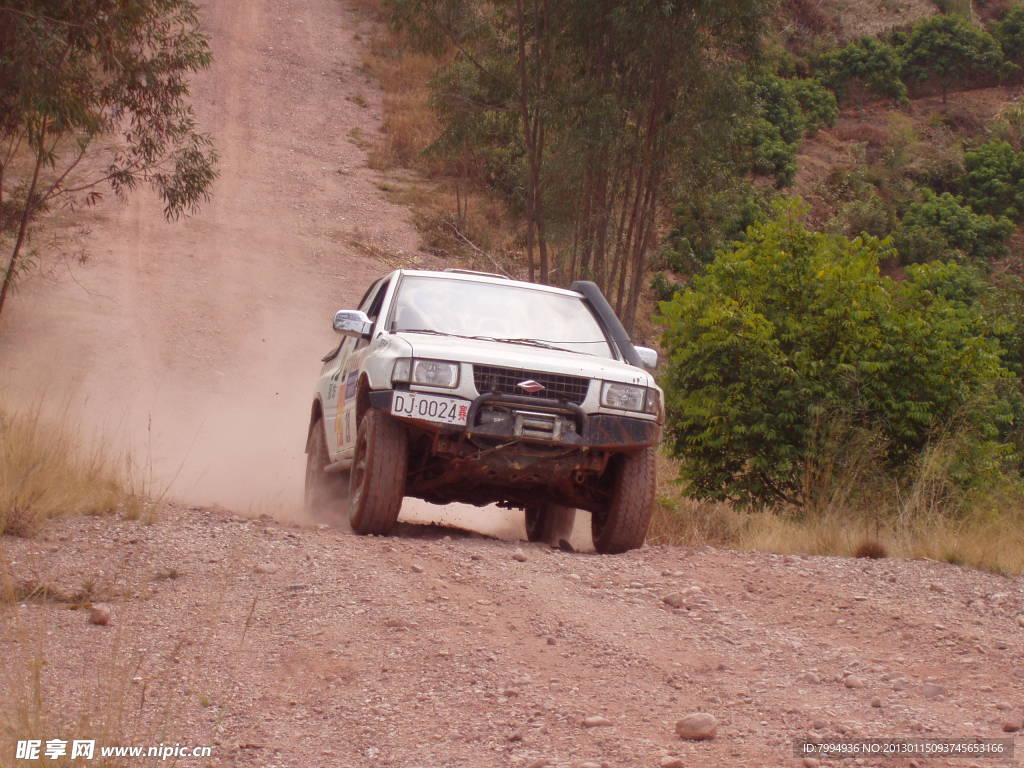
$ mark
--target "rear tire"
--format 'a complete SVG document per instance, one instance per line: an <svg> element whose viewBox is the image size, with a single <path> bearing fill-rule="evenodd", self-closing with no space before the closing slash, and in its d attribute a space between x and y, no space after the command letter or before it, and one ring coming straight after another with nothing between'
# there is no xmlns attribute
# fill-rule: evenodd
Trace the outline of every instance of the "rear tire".
<svg viewBox="0 0 1024 768"><path fill-rule="evenodd" d="M634 454L629 454L618 457L609 469L613 472L611 500L604 514L592 513L592 529L594 545L597 552L604 554L618 554L643 545L653 512L656 484L656 449L652 446Z"/></svg>
<svg viewBox="0 0 1024 768"><path fill-rule="evenodd" d="M356 534L387 534L396 523L404 494L407 465L407 433L402 425L380 410L369 409L359 422L355 452L351 473L350 524Z"/></svg>
<svg viewBox="0 0 1024 768"><path fill-rule="evenodd" d="M527 508L525 512L526 531L528 540L532 542L542 542L556 547L561 540L569 541L573 529L576 513L575 508L548 503L544 503L537 506Z"/></svg>
<svg viewBox="0 0 1024 768"><path fill-rule="evenodd" d="M307 512L314 518L333 517L345 514L349 495L349 477L347 472L330 473L323 470L330 463L322 418L318 417L311 427L309 450L307 452L307 459L305 479L304 505Z"/></svg>

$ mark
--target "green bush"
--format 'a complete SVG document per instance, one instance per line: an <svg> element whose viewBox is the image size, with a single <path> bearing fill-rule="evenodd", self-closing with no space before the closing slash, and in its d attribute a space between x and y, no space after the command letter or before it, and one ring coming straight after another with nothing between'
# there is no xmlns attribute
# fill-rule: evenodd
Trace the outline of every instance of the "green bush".
<svg viewBox="0 0 1024 768"><path fill-rule="evenodd" d="M664 272L659 271L654 273L652 277L650 286L653 293L658 301L668 301L672 299L676 293L684 289L686 285L667 278Z"/></svg>
<svg viewBox="0 0 1024 768"><path fill-rule="evenodd" d="M749 120L737 130L737 137L741 145L748 148L749 157L744 169L757 175L774 177L776 188L784 188L792 185L797 171L796 156L797 146L795 142L786 141L779 128L766 119L758 117Z"/></svg>
<svg viewBox="0 0 1024 768"><path fill-rule="evenodd" d="M752 106L752 114L737 129L738 143L750 152L745 169L760 175L774 176L777 188L793 184L797 167L795 159L799 141L805 136L812 136L821 126L834 124L838 111L834 96L818 82L808 79L785 79L769 72L762 72L743 83L746 94Z"/></svg>
<svg viewBox="0 0 1024 768"><path fill-rule="evenodd" d="M893 242L904 264L941 260L965 261L975 259L985 261L1001 258L1008 253L1007 240L1014 230L1014 224L1007 218L975 213L949 192L938 195L924 188L921 200L909 206L893 236Z"/></svg>
<svg viewBox="0 0 1024 768"><path fill-rule="evenodd" d="M827 53L819 59L817 65L818 77L842 99L847 93L850 84L855 84L879 96L894 98L902 102L907 101L907 90L901 78L902 61L896 48L876 38L863 37L841 49Z"/></svg>
<svg viewBox="0 0 1024 768"><path fill-rule="evenodd" d="M734 184L706 194L698 192L682 195L673 210L673 225L661 245L654 261L655 268L668 268L680 273L691 274L701 271L712 261L717 250L743 237L747 227L764 218L769 206L766 195L747 183Z"/></svg>
<svg viewBox="0 0 1024 768"><path fill-rule="evenodd" d="M954 265L923 265L912 270L909 280L899 283L879 275L878 262L890 253L885 241L869 238L848 239L808 231L799 220L800 211L793 206L772 220L753 225L745 242L719 255L706 271L671 301L660 304L668 366L665 379L668 445L681 462L681 478L696 497L745 503L803 503L808 499L803 479L823 423L877 432L881 438L881 459L887 472L897 475L911 467L937 429L966 414L973 440L964 448L964 461L990 462L973 468L991 470L992 458L1006 454L999 431L1012 417L1010 404L997 392L1012 375L1001 365L998 344L984 333L985 325L977 309L936 292L932 283L956 281L964 268ZM958 476L969 482L971 466Z"/></svg>
<svg viewBox="0 0 1024 768"><path fill-rule="evenodd" d="M804 125L804 135L808 137L814 136L821 127L833 125L838 115L838 107L835 95L821 84L818 80L812 79L793 78L784 80L785 86L791 98L797 102L802 113Z"/></svg>
<svg viewBox="0 0 1024 768"><path fill-rule="evenodd" d="M864 234L876 237L885 237L891 233L894 223L893 206L872 190L864 197L847 201L840 204L831 223L830 230L852 237Z"/></svg>
<svg viewBox="0 0 1024 768"><path fill-rule="evenodd" d="M1007 59L1014 62L1021 62L1024 58L1024 5L1015 4L1000 22L993 26L993 35L1000 43L1004 54Z"/></svg>
<svg viewBox="0 0 1024 768"><path fill-rule="evenodd" d="M962 81L967 78L999 79L1017 68L1005 59L1000 45L990 34L959 15L940 15L927 18L914 27L901 51L904 64L902 73L904 80L922 82L935 78L941 86L944 103L946 101L949 88L954 80Z"/></svg>
<svg viewBox="0 0 1024 768"><path fill-rule="evenodd" d="M1017 152L1007 141L992 140L964 153L965 172L956 182L965 200L974 210L997 216L1004 216L1019 221L1024 217L1024 153Z"/></svg>

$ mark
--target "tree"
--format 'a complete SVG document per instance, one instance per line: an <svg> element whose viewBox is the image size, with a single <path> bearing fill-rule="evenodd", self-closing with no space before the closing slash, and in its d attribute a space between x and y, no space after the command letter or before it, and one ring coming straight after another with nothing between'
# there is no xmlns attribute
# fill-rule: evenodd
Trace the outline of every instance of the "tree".
<svg viewBox="0 0 1024 768"><path fill-rule="evenodd" d="M993 26L993 34L1000 44L1007 59L1017 63L1024 61L1024 5L1014 4L1000 22Z"/></svg>
<svg viewBox="0 0 1024 768"><path fill-rule="evenodd" d="M449 46L456 55L436 80L434 101L445 132L432 149L461 157L479 153L481 137L486 147L494 126L507 123L506 116L515 116L515 146L510 153L523 159L521 178L517 179L526 222L526 242L529 279L548 283L550 272L545 197L552 115L555 111L555 92L561 76L556 58L558 37L563 28L563 0L505 0L484 7L464 0L389 0L392 23L420 46L437 51ZM485 98L465 98L469 94Z"/></svg>
<svg viewBox="0 0 1024 768"><path fill-rule="evenodd" d="M1019 221L1024 217L1024 153L1018 152L1007 142L1000 140L992 140L965 152L964 157L965 173L958 178L956 183L965 200L974 210Z"/></svg>
<svg viewBox="0 0 1024 768"><path fill-rule="evenodd" d="M539 280L567 283L581 276L598 282L628 326L632 325L646 277L648 256L656 246L656 219L660 206L694 156L730 149L740 96L735 77L757 41L766 0L730 0L718 3L642 0L502 0L484 5L463 0L388 0L393 22L422 44L435 46L442 39L454 56L434 96L443 129L443 145L434 146L454 158L481 157L504 141L489 128L509 124L503 116L515 115L514 144L501 152L515 175L513 202L521 202L525 215L527 256L531 278L536 258Z"/></svg>
<svg viewBox="0 0 1024 768"><path fill-rule="evenodd" d="M960 15L953 14L933 16L918 23L913 29L901 51L904 64L903 75L906 80L921 82L934 78L940 83L944 104L947 100L949 88L953 81L968 78L998 79L1017 68L1006 60L998 42L989 34Z"/></svg>
<svg viewBox="0 0 1024 768"><path fill-rule="evenodd" d="M803 481L821 446L816 437L830 430L839 443L864 430L881 435L883 465L895 476L913 464L936 431L962 413L969 413L977 445L999 451L1001 428L1013 417L1010 403L997 392L1012 376L1001 364L999 344L986 334L986 323L977 308L937 288L957 281L965 268L953 264L911 267L909 280L899 283L879 275L878 260L890 256L887 242L867 237L852 240L808 231L799 221L800 208L788 207L773 219L751 226L745 241L718 255L707 271L660 308L669 367L664 378L667 413L666 433L671 451L681 460L681 476L694 496L748 503L807 503L810 491Z"/></svg>
<svg viewBox="0 0 1024 768"><path fill-rule="evenodd" d="M805 136L813 136L822 126L833 124L839 112L834 95L814 79L784 79L769 71L762 71L741 81L751 108L749 115L737 114L734 130L748 156L738 169L761 175L773 176L777 187L782 188L792 185L796 174L796 156L800 140Z"/></svg>
<svg viewBox="0 0 1024 768"><path fill-rule="evenodd" d="M208 197L216 156L208 137L198 132L188 100L187 76L208 66L211 58L206 38L200 31L196 6L189 0L76 0L4 0L0 12L0 240L13 241L0 286L0 312L12 283L24 266L25 247L32 221L54 204L94 203L100 196L100 187L106 183L121 197L143 183L152 185L164 201L164 213L170 220L194 209ZM101 165L100 139L117 136L108 159Z"/></svg>
<svg viewBox="0 0 1024 768"><path fill-rule="evenodd" d="M833 90L838 98L843 99L852 83L879 96L893 98L901 102L907 101L907 91L901 77L903 63L896 48L876 38L865 36L837 50L826 53L817 62L817 76L825 85Z"/></svg>
<svg viewBox="0 0 1024 768"><path fill-rule="evenodd" d="M834 125L839 112L835 95L814 78L791 78L784 80L785 86L790 95L796 100L800 107L804 124L804 136L813 137L822 127Z"/></svg>
<svg viewBox="0 0 1024 768"><path fill-rule="evenodd" d="M950 193L937 194L925 188L921 192L922 200L909 206L893 236L893 242L903 263L934 261L990 261L1008 254L1007 240L1016 228L1008 218L975 213Z"/></svg>
<svg viewBox="0 0 1024 768"><path fill-rule="evenodd" d="M591 276L608 292L628 328L633 325L651 251L656 247L656 219L662 202L699 153L717 154L726 151L741 104L736 75L745 70L763 22L764 0L730 0L716 3L592 0L570 4L567 52L579 63L572 80L581 86L562 130L572 148L579 180L574 208L582 213L573 222L573 243L569 271L578 276ZM610 109L594 111L589 105L594 97ZM602 114L612 114L612 122L602 121Z"/></svg>

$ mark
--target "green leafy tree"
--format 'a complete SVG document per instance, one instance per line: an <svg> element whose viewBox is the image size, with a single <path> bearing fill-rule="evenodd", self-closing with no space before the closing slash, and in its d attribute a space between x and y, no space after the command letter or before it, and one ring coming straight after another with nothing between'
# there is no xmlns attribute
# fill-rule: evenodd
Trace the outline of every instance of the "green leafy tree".
<svg viewBox="0 0 1024 768"><path fill-rule="evenodd" d="M862 37L840 49L826 53L817 62L817 77L840 98L845 98L851 85L855 85L879 96L893 98L904 103L907 99L907 92L901 76L903 64L897 49L883 41L872 37Z"/></svg>
<svg viewBox="0 0 1024 768"><path fill-rule="evenodd" d="M716 3L640 0L499 0L490 4L461 0L387 0L393 22L426 46L451 50L451 63L437 80L436 104L445 136L436 149L460 164L497 161L524 211L528 270L542 282L590 278L601 286L628 327L634 322L643 288L648 284L648 259L656 244L658 215L696 156L728 156L741 110L737 73L746 70L765 18L766 0L730 0ZM505 130L513 127L510 146Z"/></svg>
<svg viewBox="0 0 1024 768"><path fill-rule="evenodd" d="M738 182L732 177L732 183L702 194L682 195L673 210L673 224L662 243L655 261L657 267L671 269L682 274L692 274L700 271L713 260L716 252L732 242L743 238L748 227L765 217L770 211L771 205L768 195L747 182ZM705 184L701 188L706 189L711 185Z"/></svg>
<svg viewBox="0 0 1024 768"><path fill-rule="evenodd" d="M1016 228L1008 218L975 213L958 198L948 193L937 194L924 188L921 200L909 206L893 236L893 242L903 263L911 263L942 260L966 261L971 260L991 261L1008 254L1007 240Z"/></svg>
<svg viewBox="0 0 1024 768"><path fill-rule="evenodd" d="M1024 5L1014 4L1001 21L993 26L993 35L998 40L1007 59L1016 63L1024 61Z"/></svg>
<svg viewBox="0 0 1024 768"><path fill-rule="evenodd" d="M879 275L878 260L889 257L889 245L873 238L848 239L808 231L799 220L800 209L789 208L773 219L752 226L744 242L719 254L707 271L660 308L668 363L665 379L668 447L681 461L681 476L691 493L701 498L749 503L806 503L809 492L802 481L819 445L815 442L823 421L876 431L884 437L884 466L896 476L915 461L936 429L966 411L975 430L970 455L1001 456L1000 430L1012 417L1012 407L997 391L1012 375L1001 365L999 345L985 334L985 321L974 307L933 290L932 285L956 279L963 267L948 265L914 267L908 281L898 283Z"/></svg>
<svg viewBox="0 0 1024 768"><path fill-rule="evenodd" d="M818 80L811 78L792 78L784 80L785 86L790 95L798 103L802 113L804 124L804 136L813 137L821 127L830 126L834 124L839 112L835 95L821 84Z"/></svg>
<svg viewBox="0 0 1024 768"><path fill-rule="evenodd" d="M834 96L818 82L810 79L785 79L769 72L763 72L743 82L747 97L753 106L749 118L740 118L735 129L739 142L749 153L746 169L758 174L774 177L778 188L792 185L796 172L796 155L800 140L805 136L812 136L823 126L833 124L839 112Z"/></svg>
<svg viewBox="0 0 1024 768"><path fill-rule="evenodd" d="M962 16L953 14L933 16L918 23L913 29L902 49L904 80L922 82L934 79L940 84L944 104L947 100L949 88L953 82L970 78L999 79L1016 68L1013 64L1006 61L999 43L988 32L974 25Z"/></svg>
<svg viewBox="0 0 1024 768"><path fill-rule="evenodd" d="M742 122L737 131L737 136L749 156L744 169L758 175L774 177L776 188L784 188L793 185L797 169L796 157L797 145L796 141L787 141L781 128L763 117L753 117Z"/></svg>
<svg viewBox="0 0 1024 768"><path fill-rule="evenodd" d="M12 243L0 277L0 312L15 277L21 271L31 221L55 203L95 202L106 183L121 197L143 183L149 183L164 201L166 217L173 219L205 200L215 175L215 155L208 137L198 132L188 100L188 76L210 65L210 54L206 38L200 31L197 6L188 0L75 0L5 0L0 7L0 241ZM104 137L117 137L116 150L102 151L97 141Z"/></svg>
<svg viewBox="0 0 1024 768"><path fill-rule="evenodd" d="M1024 217L1024 153L1016 151L1007 141L992 140L964 153L965 172L956 183L965 200L974 210L1019 221Z"/></svg>

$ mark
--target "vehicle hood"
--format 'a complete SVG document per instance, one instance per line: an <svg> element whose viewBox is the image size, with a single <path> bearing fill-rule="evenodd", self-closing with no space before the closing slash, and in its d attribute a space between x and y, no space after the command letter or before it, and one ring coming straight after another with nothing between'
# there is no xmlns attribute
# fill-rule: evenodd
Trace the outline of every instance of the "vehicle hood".
<svg viewBox="0 0 1024 768"><path fill-rule="evenodd" d="M548 349L521 344L402 332L395 334L412 347L414 357L431 358L513 368L524 370L601 379L650 386L656 386L653 377L644 370L620 361L589 355Z"/></svg>

